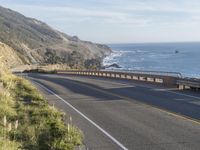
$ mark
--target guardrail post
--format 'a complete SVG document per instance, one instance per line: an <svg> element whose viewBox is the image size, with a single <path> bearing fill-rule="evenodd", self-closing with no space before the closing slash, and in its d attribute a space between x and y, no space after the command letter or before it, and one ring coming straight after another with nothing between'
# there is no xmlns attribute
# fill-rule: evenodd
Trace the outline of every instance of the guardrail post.
<svg viewBox="0 0 200 150"><path fill-rule="evenodd" d="M133 79L133 75L130 75L131 81Z"/></svg>
<svg viewBox="0 0 200 150"><path fill-rule="evenodd" d="M162 80L163 80L163 84L166 85L176 85L177 79L178 78L172 77L163 77Z"/></svg>
<svg viewBox="0 0 200 150"><path fill-rule="evenodd" d="M127 75L126 78L128 79L132 79L132 76L131 75Z"/></svg>
<svg viewBox="0 0 200 150"><path fill-rule="evenodd" d="M147 77L147 81L152 82L153 82L153 79L149 77Z"/></svg>
<svg viewBox="0 0 200 150"><path fill-rule="evenodd" d="M138 77L134 75L132 75L132 79L134 80L138 80Z"/></svg>
<svg viewBox="0 0 200 150"><path fill-rule="evenodd" d="M179 85L178 89L179 87L179 90L184 90L185 89L185 85Z"/></svg>

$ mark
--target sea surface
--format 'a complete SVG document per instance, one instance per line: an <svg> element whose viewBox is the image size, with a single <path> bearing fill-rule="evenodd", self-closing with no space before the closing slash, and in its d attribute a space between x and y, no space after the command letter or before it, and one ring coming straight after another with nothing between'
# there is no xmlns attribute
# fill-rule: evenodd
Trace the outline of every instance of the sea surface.
<svg viewBox="0 0 200 150"><path fill-rule="evenodd" d="M198 43L156 43L134 44L110 44L109 46L112 48L113 52L112 54L104 59L104 65L110 65L115 63L119 65L121 70L132 70L157 71L176 72L180 72L183 76L190 77L195 77L200 78L200 42ZM117 68L109 68L112 69L117 70Z"/></svg>

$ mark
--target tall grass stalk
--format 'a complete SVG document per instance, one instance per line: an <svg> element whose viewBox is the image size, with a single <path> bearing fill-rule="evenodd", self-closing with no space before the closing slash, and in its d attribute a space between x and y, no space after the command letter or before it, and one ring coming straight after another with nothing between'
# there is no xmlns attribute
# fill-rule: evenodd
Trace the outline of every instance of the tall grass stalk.
<svg viewBox="0 0 200 150"><path fill-rule="evenodd" d="M48 149L71 150L77 146L82 144L82 140L83 136L79 129L75 128L72 124L72 117L70 117L67 125L63 122L63 118L64 114L60 112L53 106L48 105L47 101L43 98L36 88L31 85L28 81L24 79L11 74L3 64L0 59L0 82L3 83L2 89L0 91L0 119L2 122L0 125L0 137L4 137L0 142L0 150L3 148L3 150L26 149L33 150Z"/></svg>

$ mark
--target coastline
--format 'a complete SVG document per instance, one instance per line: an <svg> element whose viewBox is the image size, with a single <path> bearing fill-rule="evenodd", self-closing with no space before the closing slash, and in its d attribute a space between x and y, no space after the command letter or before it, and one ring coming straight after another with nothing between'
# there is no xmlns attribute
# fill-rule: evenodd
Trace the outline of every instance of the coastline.
<svg viewBox="0 0 200 150"><path fill-rule="evenodd" d="M111 50L112 48L112 53L103 59L103 64L104 66L109 65L116 64L120 66L122 68L110 68L113 70L131 70L152 71L175 72L179 72L184 75L183 76L187 77L191 77L200 78L200 70L196 66L200 65L199 61L200 57L200 52L198 51L200 47L200 43L196 42L194 43L196 44L190 43L174 43L166 44L166 42L163 46L161 42L158 45L154 43L150 45L147 43L143 44L145 45L139 44L110 44Z"/></svg>

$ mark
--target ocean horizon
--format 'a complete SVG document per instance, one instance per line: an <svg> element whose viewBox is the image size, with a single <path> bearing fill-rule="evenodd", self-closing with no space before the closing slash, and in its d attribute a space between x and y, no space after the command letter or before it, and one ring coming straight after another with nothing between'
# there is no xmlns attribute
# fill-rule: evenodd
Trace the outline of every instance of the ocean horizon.
<svg viewBox="0 0 200 150"><path fill-rule="evenodd" d="M105 65L118 64L121 68L109 68L116 70L130 70L153 71L176 72L182 73L181 74L186 77L191 77L200 78L200 42L176 42L172 43L168 42L169 43L139 43L117 44L108 44L113 52L108 56L104 59L103 64Z"/></svg>

